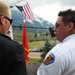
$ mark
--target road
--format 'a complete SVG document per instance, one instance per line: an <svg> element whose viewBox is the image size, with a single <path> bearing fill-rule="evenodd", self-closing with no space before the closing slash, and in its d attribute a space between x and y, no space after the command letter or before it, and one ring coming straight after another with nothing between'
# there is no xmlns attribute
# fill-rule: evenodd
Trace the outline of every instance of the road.
<svg viewBox="0 0 75 75"><path fill-rule="evenodd" d="M29 57L32 58L42 58L39 56L43 53L41 52L29 52Z"/></svg>

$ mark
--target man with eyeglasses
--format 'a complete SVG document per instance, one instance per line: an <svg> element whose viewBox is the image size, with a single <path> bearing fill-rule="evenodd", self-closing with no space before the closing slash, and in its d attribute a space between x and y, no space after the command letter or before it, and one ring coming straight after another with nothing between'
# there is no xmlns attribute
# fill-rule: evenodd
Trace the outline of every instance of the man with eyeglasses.
<svg viewBox="0 0 75 75"><path fill-rule="evenodd" d="M39 68L37 72L37 75L75 75L75 10L67 9L69 10L61 11L58 13L58 18L55 25L54 32L55 35L57 40L61 42L58 44L48 52L43 62Z"/></svg>
<svg viewBox="0 0 75 75"><path fill-rule="evenodd" d="M12 19L10 9L10 7L5 4L4 3L0 1L0 75L27 75L26 68L26 66L24 58L24 51L23 46L16 42L11 39L7 36L6 35L9 29L11 24L12 24Z"/></svg>

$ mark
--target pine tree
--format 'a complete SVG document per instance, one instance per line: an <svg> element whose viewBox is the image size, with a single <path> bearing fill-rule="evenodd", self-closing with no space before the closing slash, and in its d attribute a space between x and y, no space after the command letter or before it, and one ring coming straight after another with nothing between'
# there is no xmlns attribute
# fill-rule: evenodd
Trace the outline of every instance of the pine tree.
<svg viewBox="0 0 75 75"><path fill-rule="evenodd" d="M36 32L34 37L36 38L37 37L37 33Z"/></svg>
<svg viewBox="0 0 75 75"><path fill-rule="evenodd" d="M43 48L42 47L43 52L41 56L42 59L40 60L43 60L48 52L53 48L53 46L48 39L47 39Z"/></svg>

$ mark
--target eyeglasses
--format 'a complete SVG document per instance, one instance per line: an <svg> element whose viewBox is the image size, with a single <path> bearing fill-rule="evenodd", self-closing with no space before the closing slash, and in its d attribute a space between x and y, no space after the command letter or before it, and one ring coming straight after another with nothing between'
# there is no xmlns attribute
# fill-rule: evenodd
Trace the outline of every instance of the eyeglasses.
<svg viewBox="0 0 75 75"><path fill-rule="evenodd" d="M63 22L59 24L57 23L55 24L55 28L58 28L61 24L65 24Z"/></svg>
<svg viewBox="0 0 75 75"><path fill-rule="evenodd" d="M4 16L10 23L11 25L13 20L14 19L9 19L8 17Z"/></svg>
<svg viewBox="0 0 75 75"><path fill-rule="evenodd" d="M10 23L11 25L13 20L14 19L11 19L6 16L4 16ZM2 16L1 14L0 16Z"/></svg>

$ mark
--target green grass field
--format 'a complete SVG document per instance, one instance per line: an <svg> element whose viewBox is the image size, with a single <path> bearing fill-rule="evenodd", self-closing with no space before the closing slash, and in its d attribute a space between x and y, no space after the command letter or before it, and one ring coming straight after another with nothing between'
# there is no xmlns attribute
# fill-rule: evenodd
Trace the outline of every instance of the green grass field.
<svg viewBox="0 0 75 75"><path fill-rule="evenodd" d="M32 41L34 42L29 42L29 49L40 48L42 48L44 46L45 42L46 41ZM50 43L54 45L56 44L56 43L55 39L51 39L53 40L50 40Z"/></svg>
<svg viewBox="0 0 75 75"><path fill-rule="evenodd" d="M45 41L36 41L32 42L29 42L29 47L30 49L39 48L43 47L45 43Z"/></svg>
<svg viewBox="0 0 75 75"><path fill-rule="evenodd" d="M40 59L36 58L29 58L29 63L34 63L39 62Z"/></svg>
<svg viewBox="0 0 75 75"><path fill-rule="evenodd" d="M46 41L46 39L49 39L51 44L53 44L54 46L55 42L55 38L51 38L51 36L49 34L48 36L44 35L39 37L34 38L34 33L30 32L27 32L28 36L28 42L29 40L28 46L29 44L29 49L40 48L42 48L44 45ZM18 30L14 30L13 34L14 38L14 40L20 43L21 45L22 37L22 30L16 31ZM42 33L41 32L41 34L42 34Z"/></svg>

